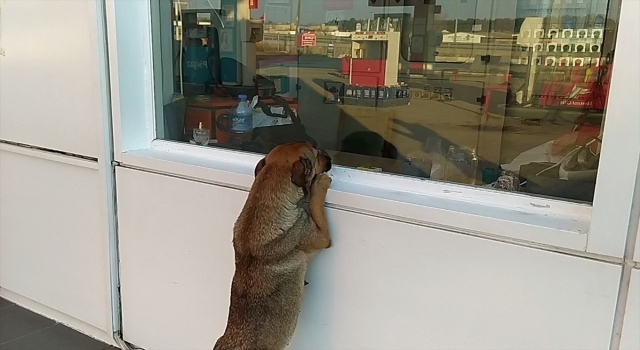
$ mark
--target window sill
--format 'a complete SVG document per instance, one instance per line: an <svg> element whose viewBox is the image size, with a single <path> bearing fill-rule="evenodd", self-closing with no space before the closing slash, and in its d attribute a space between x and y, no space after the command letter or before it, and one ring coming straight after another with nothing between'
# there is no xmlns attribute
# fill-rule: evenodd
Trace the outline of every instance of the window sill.
<svg viewBox="0 0 640 350"><path fill-rule="evenodd" d="M327 207L445 230L452 232L531 246L554 247L585 252L592 210L591 206L513 193L508 193L479 188L377 173L364 172L337 166L331 172L333 182L327 197ZM253 168L262 156L258 155L156 140L151 148L122 153L121 166L193 180L245 191L249 189L253 180Z"/></svg>

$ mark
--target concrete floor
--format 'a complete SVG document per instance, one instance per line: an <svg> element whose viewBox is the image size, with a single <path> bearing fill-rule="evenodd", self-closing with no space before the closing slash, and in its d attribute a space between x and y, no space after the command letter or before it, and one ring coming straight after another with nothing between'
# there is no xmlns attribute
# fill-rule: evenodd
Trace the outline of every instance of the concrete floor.
<svg viewBox="0 0 640 350"><path fill-rule="evenodd" d="M0 298L0 350L97 350L118 349L113 347L78 332L61 324L25 309L4 299Z"/></svg>

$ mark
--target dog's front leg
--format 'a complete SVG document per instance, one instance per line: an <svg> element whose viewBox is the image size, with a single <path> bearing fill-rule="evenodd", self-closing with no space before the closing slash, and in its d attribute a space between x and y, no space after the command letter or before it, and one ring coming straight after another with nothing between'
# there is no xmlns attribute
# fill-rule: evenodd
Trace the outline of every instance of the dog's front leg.
<svg viewBox="0 0 640 350"><path fill-rule="evenodd" d="M328 224L326 218L324 205L327 192L331 182L331 178L325 174L318 174L314 180L311 187L309 203L309 210L311 218L313 222L312 225L315 229L303 243L303 250L312 252L311 251L328 248L331 246L331 241L329 233Z"/></svg>

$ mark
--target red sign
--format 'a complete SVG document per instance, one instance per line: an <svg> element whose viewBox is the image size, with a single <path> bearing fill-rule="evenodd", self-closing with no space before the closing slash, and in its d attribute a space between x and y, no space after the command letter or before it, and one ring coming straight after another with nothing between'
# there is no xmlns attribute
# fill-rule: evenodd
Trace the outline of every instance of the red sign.
<svg viewBox="0 0 640 350"><path fill-rule="evenodd" d="M249 9L258 9L259 5L258 7L258 0L249 0Z"/></svg>
<svg viewBox="0 0 640 350"><path fill-rule="evenodd" d="M299 35L298 36L298 46L305 47L315 47L316 43L317 37L315 32L304 32L303 34Z"/></svg>

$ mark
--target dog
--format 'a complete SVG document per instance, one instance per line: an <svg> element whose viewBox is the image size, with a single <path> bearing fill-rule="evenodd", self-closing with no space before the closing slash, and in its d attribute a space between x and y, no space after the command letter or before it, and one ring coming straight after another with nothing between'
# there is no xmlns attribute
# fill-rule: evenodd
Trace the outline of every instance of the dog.
<svg viewBox="0 0 640 350"><path fill-rule="evenodd" d="M308 260L313 254L332 245L323 204L332 179L325 173L331 168L331 158L308 143L290 143L276 147L256 165L254 181L245 204L235 224L233 231L233 244L235 255L235 271L231 286L230 306L226 330L214 345L214 350L285 349L293 335L301 305Z"/></svg>

